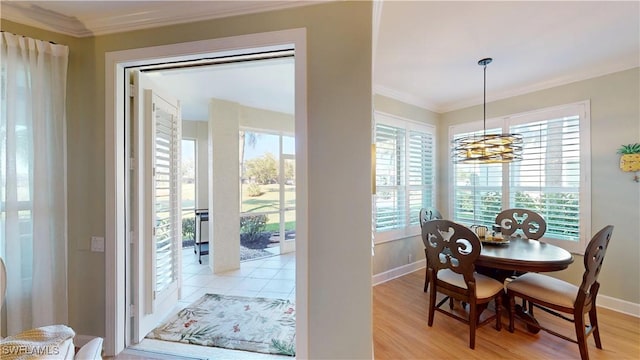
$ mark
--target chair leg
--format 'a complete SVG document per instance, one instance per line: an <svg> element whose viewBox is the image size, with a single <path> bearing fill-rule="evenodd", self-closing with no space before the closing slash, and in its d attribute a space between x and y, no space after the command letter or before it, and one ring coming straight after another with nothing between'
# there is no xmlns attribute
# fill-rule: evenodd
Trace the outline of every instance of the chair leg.
<svg viewBox="0 0 640 360"><path fill-rule="evenodd" d="M514 327L515 307L515 298L512 294L509 297L509 325L508 330L513 333L514 331Z"/></svg>
<svg viewBox="0 0 640 360"><path fill-rule="evenodd" d="M591 326L593 329L592 335L593 335L596 346L598 349L602 349L601 339L600 339L598 322L596 308L595 303L590 310L589 313L589 317Z"/></svg>
<svg viewBox="0 0 640 360"><path fill-rule="evenodd" d="M426 292L428 291L429 281L429 267L427 263L425 274L425 279L424 292ZM428 262L427 252L426 248L425 251L425 258Z"/></svg>
<svg viewBox="0 0 640 360"><path fill-rule="evenodd" d="M574 324L575 326L577 341L579 347L580 355L582 360L588 360L589 358L587 345L585 331L584 314L574 314L575 320Z"/></svg>
<svg viewBox="0 0 640 360"><path fill-rule="evenodd" d="M469 317L469 323L470 331L469 335L470 339L469 346L471 349L475 349L475 336L476 328L478 321L476 311L477 313L477 305L474 303L470 303L469 306L470 310Z"/></svg>
<svg viewBox="0 0 640 360"><path fill-rule="evenodd" d="M428 272L428 267L425 272L425 277L424 292L427 292L428 290L429 283Z"/></svg>
<svg viewBox="0 0 640 360"><path fill-rule="evenodd" d="M436 301L436 291L435 286L431 286L429 304L428 325L430 328L433 324L433 320L435 311Z"/></svg>
<svg viewBox="0 0 640 360"><path fill-rule="evenodd" d="M497 295L494 300L496 305L496 330L501 331L502 327L501 319L502 307L502 294Z"/></svg>

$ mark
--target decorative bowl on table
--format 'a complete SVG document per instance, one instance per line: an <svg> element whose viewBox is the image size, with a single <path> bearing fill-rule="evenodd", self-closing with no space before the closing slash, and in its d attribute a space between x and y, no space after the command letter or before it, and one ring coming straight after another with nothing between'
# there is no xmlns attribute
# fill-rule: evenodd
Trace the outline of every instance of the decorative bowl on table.
<svg viewBox="0 0 640 360"><path fill-rule="evenodd" d="M486 236L480 239L483 244L500 245L510 244L508 243L510 242L509 238L505 238L500 234L496 236L497 235L490 234L486 234Z"/></svg>

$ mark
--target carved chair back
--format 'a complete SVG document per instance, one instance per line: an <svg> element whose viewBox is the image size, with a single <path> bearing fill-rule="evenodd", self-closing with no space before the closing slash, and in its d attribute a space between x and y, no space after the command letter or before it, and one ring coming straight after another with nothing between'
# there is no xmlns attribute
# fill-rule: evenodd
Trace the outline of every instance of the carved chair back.
<svg viewBox="0 0 640 360"><path fill-rule="evenodd" d="M425 222L432 220L439 219L443 219L443 217L440 212L436 209L432 207L427 207L429 208L421 208L419 215L420 224L421 228Z"/></svg>
<svg viewBox="0 0 640 360"><path fill-rule="evenodd" d="M481 250L481 244L479 239L475 233L465 226L448 220L443 220L432 220L425 223L422 229L422 238L426 249L428 266L433 269L436 276L438 270L445 269L449 269L464 276L465 282L470 282L474 280L473 274L475 269L474 263L480 254Z"/></svg>
<svg viewBox="0 0 640 360"><path fill-rule="evenodd" d="M598 232L591 240L587 246L584 256L584 264L585 270L576 301L576 305L582 306L591 304L597 295L599 288L599 282L597 281L611 236L614 226L608 225Z"/></svg>
<svg viewBox="0 0 640 360"><path fill-rule="evenodd" d="M504 210L498 214L495 221L497 225L501 226L501 232L505 235L513 235L516 231L520 229L526 238L536 240L541 238L546 231L547 225L543 217L539 214L533 211L527 209L513 208Z"/></svg>

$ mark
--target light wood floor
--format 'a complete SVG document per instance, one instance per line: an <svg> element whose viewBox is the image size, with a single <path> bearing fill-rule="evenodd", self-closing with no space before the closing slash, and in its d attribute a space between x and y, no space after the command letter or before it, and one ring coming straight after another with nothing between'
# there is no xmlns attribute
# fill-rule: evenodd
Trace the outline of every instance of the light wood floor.
<svg viewBox="0 0 640 360"><path fill-rule="evenodd" d="M477 330L475 351L468 347L469 328L466 324L436 312L432 328L427 325L428 313L428 293L423 292L425 274L424 269L373 287L374 359L484 359L580 359L577 345L561 339L542 331L537 334L528 333L522 323L516 322L515 333L507 331L508 319L506 312L502 319L503 329L499 333L495 328L495 322L485 325ZM598 308L598 317L603 350L596 349L592 336L588 338L590 360L612 359L640 359L640 319L605 309ZM539 321L558 329L566 330L565 333L574 337L573 324L557 318L538 310L535 314Z"/></svg>
<svg viewBox="0 0 640 360"><path fill-rule="evenodd" d="M508 321L506 313L502 320L503 328L501 332L496 331L493 323L485 325L477 330L475 351L468 348L468 326L436 312L433 327L427 325L427 314L428 294L422 291L424 283L424 269L374 287L373 294L374 355L376 359L402 360L419 359L521 359L525 360L538 359L580 359L577 345L543 332L534 335L527 332L523 325L517 322L515 332L510 334L507 329ZM603 360L640 359L640 319L605 309L599 308L598 312L603 350L597 349L591 336L588 340L590 360ZM573 325L537 310L536 317L546 325L551 325L573 336ZM126 353L120 355L115 359L166 359L166 358L143 353Z"/></svg>

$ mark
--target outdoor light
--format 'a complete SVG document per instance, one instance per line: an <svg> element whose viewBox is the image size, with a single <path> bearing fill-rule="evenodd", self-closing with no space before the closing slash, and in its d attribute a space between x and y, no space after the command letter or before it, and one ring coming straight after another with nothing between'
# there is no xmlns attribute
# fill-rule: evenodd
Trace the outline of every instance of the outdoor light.
<svg viewBox="0 0 640 360"><path fill-rule="evenodd" d="M483 135L474 135L460 138L453 141L452 157L454 162L459 163L501 163L522 160L522 151L523 137L519 134L486 134L486 68L488 64L492 62L492 58L484 58L477 63L483 66L484 70L484 87L483 110Z"/></svg>

